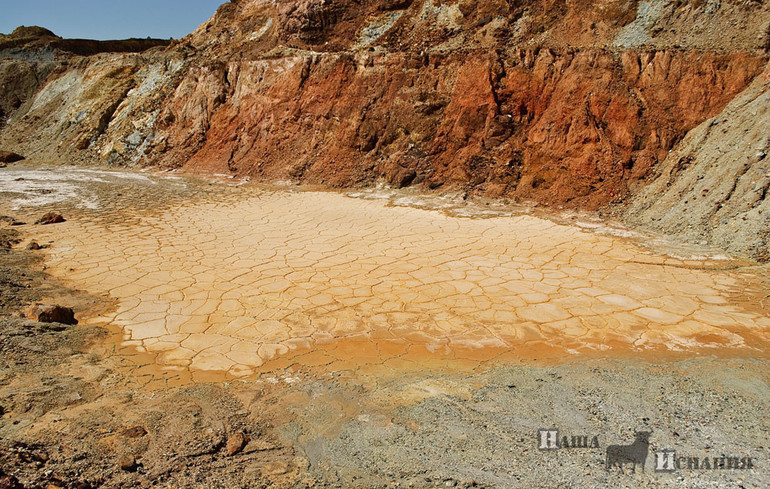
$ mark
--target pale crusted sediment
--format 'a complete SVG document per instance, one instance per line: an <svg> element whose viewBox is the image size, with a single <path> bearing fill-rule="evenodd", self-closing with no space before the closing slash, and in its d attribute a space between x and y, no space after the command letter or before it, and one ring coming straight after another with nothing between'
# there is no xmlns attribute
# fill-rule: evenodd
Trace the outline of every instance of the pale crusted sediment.
<svg viewBox="0 0 770 489"><path fill-rule="evenodd" d="M770 319L758 306L752 309L736 293L742 282L734 272L717 270L728 262L678 259L652 253L622 238L602 235L528 215L482 219L459 218L432 211L388 206L382 201L354 199L332 193L264 191L254 189L238 197L198 202L142 217L122 225L81 218L57 225L48 261L51 273L95 294L109 294L120 302L111 322L125 331L125 343L157 354L160 365L248 376L266 363L286 356L301 365L329 364L342 369L364 364L399 365L420 351L431 357L445 355L478 361L547 348L572 353L608 350L654 350L750 349L756 346L746 338L766 334Z"/></svg>

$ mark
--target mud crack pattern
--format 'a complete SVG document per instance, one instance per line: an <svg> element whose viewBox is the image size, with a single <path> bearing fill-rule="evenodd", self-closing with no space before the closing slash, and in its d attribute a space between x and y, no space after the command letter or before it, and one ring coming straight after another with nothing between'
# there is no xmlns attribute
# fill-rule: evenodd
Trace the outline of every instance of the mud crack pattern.
<svg viewBox="0 0 770 489"><path fill-rule="evenodd" d="M567 354L611 349L696 350L717 348L752 349L770 326L770 317L734 297L742 282L738 273L708 269L709 262L681 260L654 254L622 238L604 236L529 215L484 219L459 218L432 211L388 206L383 201L355 199L333 193L274 191L252 188L208 198L116 223L98 219L78 218L45 230L56 243L47 257L51 273L95 294L108 294L119 300L118 310L107 319L125 332L124 344L157 354L157 361L169 369L226 372L233 377L247 377L281 360L303 365L343 369L369 363L392 367L443 356L472 361L502 359L546 347Z"/></svg>

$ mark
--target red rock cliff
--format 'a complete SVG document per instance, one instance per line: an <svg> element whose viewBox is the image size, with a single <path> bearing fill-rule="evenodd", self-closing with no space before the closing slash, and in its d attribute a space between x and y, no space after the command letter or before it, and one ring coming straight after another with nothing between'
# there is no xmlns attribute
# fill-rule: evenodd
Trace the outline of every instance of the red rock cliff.
<svg viewBox="0 0 770 489"><path fill-rule="evenodd" d="M368 185L382 179L396 186L459 187L492 196L507 196L552 204L593 208L624 199L693 127L718 113L763 70L766 60L768 7L755 3L653 2L642 8L636 2L550 1L508 2L377 0L350 1L244 0L224 4L213 18L185 39L168 48L137 55L97 55L56 69L39 92L20 104L0 138L4 147L40 157L99 158L111 163L137 163L342 186ZM56 147L39 142L57 140Z"/></svg>

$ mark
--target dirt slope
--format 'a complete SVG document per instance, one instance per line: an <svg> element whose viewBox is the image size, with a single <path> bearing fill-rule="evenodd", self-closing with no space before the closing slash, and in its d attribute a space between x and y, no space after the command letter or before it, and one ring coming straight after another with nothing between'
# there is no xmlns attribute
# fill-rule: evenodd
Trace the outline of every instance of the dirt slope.
<svg viewBox="0 0 770 489"><path fill-rule="evenodd" d="M762 76L757 78L749 88L732 102L716 117L705 121L690 133L659 167L655 180L635 197L627 212L628 222L671 234L678 234L690 240L713 242L733 253L752 257L765 262L770 261L770 201L767 197L770 186L770 162L767 158L770 142L767 131L770 126L770 65Z"/></svg>

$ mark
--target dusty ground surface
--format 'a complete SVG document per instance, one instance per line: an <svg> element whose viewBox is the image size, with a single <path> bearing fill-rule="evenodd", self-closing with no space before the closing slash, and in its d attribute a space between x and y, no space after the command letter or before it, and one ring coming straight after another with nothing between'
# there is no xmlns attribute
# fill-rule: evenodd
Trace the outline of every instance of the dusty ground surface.
<svg viewBox="0 0 770 489"><path fill-rule="evenodd" d="M766 269L703 250L685 248L643 237L584 215L540 216L523 209L406 193L370 192L354 196L194 180L165 175L103 172L60 167L52 171L14 166L0 175L1 212L29 224L3 227L0 392L0 469L27 487L203 487L387 487L573 487L762 487L768 484L768 399ZM651 454L644 472L604 468L606 446L631 443L638 430L652 431L650 450L675 449L680 455L753 457L753 470L679 470L672 474L655 473ZM40 300L74 306L81 324L73 327L42 325L17 317L26 304ZM538 451L536 430L553 426L566 435L598 436L599 448ZM63 212L68 222L42 227L30 224L49 209ZM240 433L247 439L242 451L227 455ZM37 251L24 249L32 239L49 248Z"/></svg>

